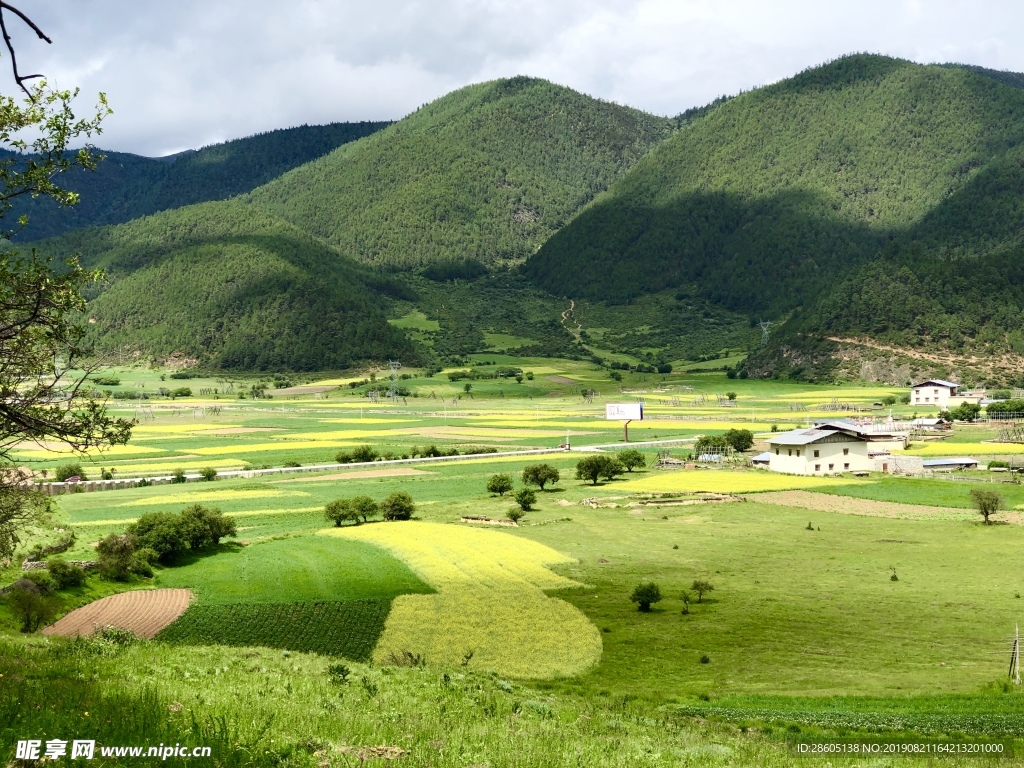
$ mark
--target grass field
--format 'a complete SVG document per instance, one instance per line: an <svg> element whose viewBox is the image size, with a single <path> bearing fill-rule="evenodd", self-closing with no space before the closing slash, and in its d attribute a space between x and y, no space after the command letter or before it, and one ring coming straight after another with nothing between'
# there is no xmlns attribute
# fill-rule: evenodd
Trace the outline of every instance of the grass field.
<svg viewBox="0 0 1024 768"><path fill-rule="evenodd" d="M573 479L579 453L513 458L494 456L416 466L417 473L392 476L385 466L57 496L54 527L73 527L79 535L67 558L94 559L93 543L149 511L176 511L193 502L219 507L239 524L238 542L157 573L156 579L116 584L96 578L60 597L60 612L123 588L189 587L198 600L157 642L117 650L60 652L57 639L36 650L21 643L6 605L0 605L0 625L21 656L38 660L40 680L56 668L71 698L102 712L105 705L79 684L78 669L117 677L115 695L147 712L184 701L184 712L230 719L239 739L255 738L253 722L276 711L272 737L294 746L304 739L411 745L421 765L517 765L548 749L547 765L790 764L776 732L887 728L919 732L1003 733L1023 722L1019 695L1003 693L1009 636L1018 620L1024 579L1018 563L1024 525L983 525L971 511L970 490L979 484L945 479L791 477L744 469L640 470L596 486ZM374 404L347 384L366 375L323 378L337 389L264 400L200 397L121 410L142 420L134 440L149 452L109 454L84 465L91 476L102 466L128 471L330 462L340 446L366 445L400 456L414 448L551 447L570 435L574 447L622 443L621 424L603 421L603 402L645 398L646 421L629 425L631 438L690 441L702 434L749 427L763 440L773 424L786 430L812 419L817 406L837 400L868 410L889 388L729 380L719 373L626 376L620 387L589 363L492 354L477 357L482 372L513 364L535 374L522 382L474 378L470 397L444 374L402 380L417 395L397 404ZM542 492L518 528L477 528L459 522L463 515L505 516L515 502L486 492L489 475L519 475L526 463L555 465L562 478ZM400 489L416 500L415 520L326 529L322 506L334 498L364 494L379 499ZM789 489L830 500L868 500L946 508L947 515L872 516L764 503L757 494ZM743 494L744 503L631 506L637 494L699 492ZM993 456L979 452L996 433L987 426L958 427L951 438L926 449ZM639 613L629 593L647 579L659 583L664 600ZM28 467L48 470L69 460L34 447L18 455ZM710 580L716 588L684 616L681 595L697 579ZM994 481L1006 509L1024 508L1024 486ZM496 758L497 733L520 732L524 751ZM124 370L122 386L159 385L154 372ZM348 683L332 682L325 668L340 661L351 667ZM642 449L651 464L658 449L684 456L689 442ZM226 379L188 380L194 391L226 387ZM736 391L736 407L718 408L716 395ZM0 570L0 586L21 575L16 565ZM426 749L425 735L459 747ZM598 390L591 404L579 393L587 386ZM50 542L58 533L44 527L37 539ZM424 668L395 667L412 659L423 659ZM978 471L975 480L1010 478Z"/></svg>

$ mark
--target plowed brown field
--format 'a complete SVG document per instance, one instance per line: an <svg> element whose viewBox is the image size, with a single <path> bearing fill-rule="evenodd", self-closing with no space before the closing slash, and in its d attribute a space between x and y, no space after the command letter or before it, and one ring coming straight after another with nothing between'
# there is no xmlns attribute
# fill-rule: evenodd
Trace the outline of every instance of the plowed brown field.
<svg viewBox="0 0 1024 768"><path fill-rule="evenodd" d="M125 592L100 599L73 611L42 631L44 635L78 636L90 634L106 626L112 626L128 630L141 637L152 638L161 630L177 619L189 606L191 592L187 589L157 589Z"/></svg>
<svg viewBox="0 0 1024 768"><path fill-rule="evenodd" d="M872 500L795 490L788 491L760 493L747 497L752 501L806 509L847 514L906 519L937 520L973 520L980 519L977 513L971 509L944 507L938 507ZM999 521L1015 524L1024 524L1024 515L1014 511L1000 511L995 518Z"/></svg>

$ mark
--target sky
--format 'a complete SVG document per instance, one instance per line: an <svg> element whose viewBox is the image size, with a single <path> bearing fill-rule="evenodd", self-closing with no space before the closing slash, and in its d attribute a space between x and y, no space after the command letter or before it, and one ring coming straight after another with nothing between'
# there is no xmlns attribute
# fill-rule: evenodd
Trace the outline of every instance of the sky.
<svg viewBox="0 0 1024 768"><path fill-rule="evenodd" d="M8 21L22 71L41 72L60 87L81 87L84 113L100 90L106 93L114 110L96 144L102 148L157 156L278 128L335 121L398 119L423 104L466 84L520 74L545 78L594 96L666 115L773 82L850 52L882 53L925 63L953 61L1024 72L1024 47L1018 41L1024 25L1024 3L1007 0L859 0L852 2L789 0L307 0L87 0L11 0L53 38L48 46L16 21Z"/></svg>

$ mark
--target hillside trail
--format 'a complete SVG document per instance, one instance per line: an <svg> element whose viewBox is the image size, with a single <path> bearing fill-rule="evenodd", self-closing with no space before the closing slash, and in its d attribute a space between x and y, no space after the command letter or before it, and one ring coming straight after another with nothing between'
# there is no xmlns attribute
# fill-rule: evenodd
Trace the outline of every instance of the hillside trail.
<svg viewBox="0 0 1024 768"><path fill-rule="evenodd" d="M575 304L574 300L570 300L569 307L561 313L561 323L566 330L574 337L577 342L581 341L582 326L574 316ZM570 320L576 327L571 329L566 323Z"/></svg>

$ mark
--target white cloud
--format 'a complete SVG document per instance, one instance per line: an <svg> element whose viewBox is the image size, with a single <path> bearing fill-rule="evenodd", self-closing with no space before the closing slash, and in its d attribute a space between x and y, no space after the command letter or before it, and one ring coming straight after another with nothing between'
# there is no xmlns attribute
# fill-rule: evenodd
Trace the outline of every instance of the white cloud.
<svg viewBox="0 0 1024 768"><path fill-rule="evenodd" d="M17 28L16 40L23 68L45 72L62 85L80 85L86 96L105 90L115 110L100 144L110 149L160 154L269 129L303 123L397 118L450 90L472 82L519 73L545 77L593 95L664 114L674 114L720 95L766 84L851 51L872 51L923 61L962 61L1002 69L1024 70L1024 51L1015 39L1024 15L1017 3L905 0L842 2L799 0L438 0L294 0L288 4L263 0L182 0L154 3L125 0L55 0L45 3L23 0L22 5L55 40L47 47Z"/></svg>

